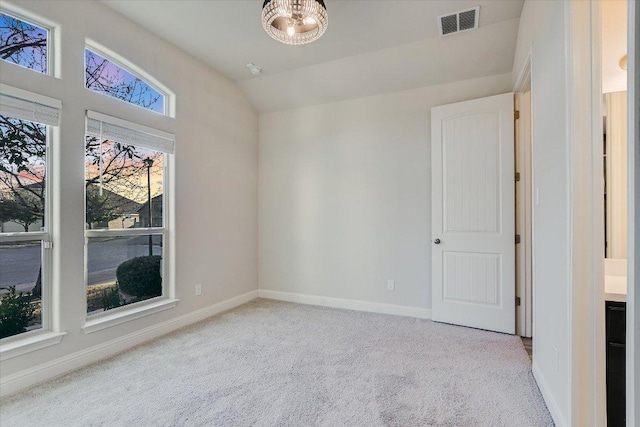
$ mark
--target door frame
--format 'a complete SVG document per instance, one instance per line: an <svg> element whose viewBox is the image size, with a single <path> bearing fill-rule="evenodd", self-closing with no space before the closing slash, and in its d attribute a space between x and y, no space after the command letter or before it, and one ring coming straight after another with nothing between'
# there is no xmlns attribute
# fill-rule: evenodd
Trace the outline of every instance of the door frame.
<svg viewBox="0 0 640 427"><path fill-rule="evenodd" d="M568 108L568 154L569 200L570 246L568 254L571 266L567 279L569 284L568 295L569 304L570 346L569 364L570 368L569 400L570 406L568 425L606 425L606 389L604 275L604 210L602 120L601 43L601 0L588 1L571 1L565 3L566 44L567 48Z"/></svg>
<svg viewBox="0 0 640 427"><path fill-rule="evenodd" d="M533 129L532 125L533 113L532 103L531 50L529 50L526 60L514 87L515 107L519 114L519 118L515 124L515 162L516 172L520 174L520 181L516 183L516 188L520 190L516 195L516 205L515 209L516 217L516 234L521 235L521 242L516 247L516 295L520 297L520 306L516 308L516 333L521 336L531 338L533 334L533 261L533 226L534 206L532 202L533 198L534 179L533 172ZM523 103L522 96L526 92L530 93L529 101ZM528 119L528 130L525 123Z"/></svg>
<svg viewBox="0 0 640 427"><path fill-rule="evenodd" d="M627 425L631 426L636 425L640 422L640 359L640 313L640 262L636 261L640 253L640 227L632 220L627 223L629 236L628 243L627 301L627 337L626 346L627 354L626 375L627 379L626 390ZM637 40L640 36L640 7L636 1L629 1L628 21L628 141L633 142L629 145L628 156L628 218L638 218L640 214L640 44Z"/></svg>

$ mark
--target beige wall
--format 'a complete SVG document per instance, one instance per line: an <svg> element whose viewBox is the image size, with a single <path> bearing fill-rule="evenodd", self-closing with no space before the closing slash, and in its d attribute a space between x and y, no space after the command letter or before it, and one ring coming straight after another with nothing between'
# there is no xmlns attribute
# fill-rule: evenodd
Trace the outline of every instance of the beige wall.
<svg viewBox="0 0 640 427"><path fill-rule="evenodd" d="M606 192L607 196L606 205L607 239L606 258L627 259L627 193L628 189L627 182L627 165L628 159L627 152L628 148L627 139L627 91L622 92L614 92L606 94L607 104L607 123Z"/></svg>
<svg viewBox="0 0 640 427"><path fill-rule="evenodd" d="M434 106L508 92L511 88L510 73L495 76L315 106L260 115L259 229L260 237L260 289L431 309L431 232L430 109ZM395 291L386 291L387 280L395 280Z"/></svg>
<svg viewBox="0 0 640 427"><path fill-rule="evenodd" d="M40 75L0 60L0 82L62 100L60 137L54 146L52 173L56 176L54 183L54 261L56 265L55 285L59 296L58 322L61 330L67 332L61 344L1 362L0 371L3 378L35 366L181 316L241 294L257 289L257 158L258 116L236 85L215 71L97 2L91 1L22 1L11 3L60 25L60 78ZM81 329L85 321L84 260L84 169L83 145L86 108L173 133L176 137L175 172L175 275L176 297L181 299L176 308L87 335ZM83 70L85 38L89 38L130 60L156 78L177 95L176 119L151 113L85 89ZM196 298L193 286L202 284L203 295Z"/></svg>
<svg viewBox="0 0 640 427"><path fill-rule="evenodd" d="M571 349L570 302L569 298L571 265L570 258L570 201L568 175L570 168L568 132L568 90L566 33L567 29L567 10L565 2L552 0L526 1L522 11L512 79L515 85L531 53L532 85L532 147L534 188L533 193L533 343L534 347L533 368L538 383L557 425L566 425L570 418L570 393Z"/></svg>

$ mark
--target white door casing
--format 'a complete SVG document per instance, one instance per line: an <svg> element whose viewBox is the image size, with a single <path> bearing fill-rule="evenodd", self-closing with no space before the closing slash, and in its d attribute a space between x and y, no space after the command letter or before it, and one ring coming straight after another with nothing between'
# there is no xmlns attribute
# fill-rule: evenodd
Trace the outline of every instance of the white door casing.
<svg viewBox="0 0 640 427"><path fill-rule="evenodd" d="M436 107L431 111L432 129L432 315L434 321L442 322L513 334L515 330L515 253L514 170L514 109L513 92L490 97Z"/></svg>
<svg viewBox="0 0 640 427"><path fill-rule="evenodd" d="M519 179L515 183L515 233L521 236L521 242L515 246L516 266L516 296L521 299L521 304L516 307L516 334L525 337L532 337L533 318L532 314L533 304L533 291L532 287L533 275L533 235L532 231L533 215L532 195L533 191L532 169L531 96L530 84L527 88L515 94L515 108L519 113L519 118L515 122L515 169L519 174Z"/></svg>

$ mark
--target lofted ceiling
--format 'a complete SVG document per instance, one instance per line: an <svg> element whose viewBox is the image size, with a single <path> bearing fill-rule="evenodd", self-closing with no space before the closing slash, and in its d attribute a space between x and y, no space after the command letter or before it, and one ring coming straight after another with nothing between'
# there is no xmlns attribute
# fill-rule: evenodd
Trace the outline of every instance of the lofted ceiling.
<svg viewBox="0 0 640 427"><path fill-rule="evenodd" d="M160 1L138 0L102 0L105 4L236 81L259 111L264 112L316 104L511 72L523 0L447 0L377 1L326 0L330 26L324 36L312 44L300 46L289 46L274 41L262 29L260 15L263 0L168 0ZM480 21L478 30L438 38L437 16L480 5ZM245 66L253 62L264 70L259 76L253 76Z"/></svg>

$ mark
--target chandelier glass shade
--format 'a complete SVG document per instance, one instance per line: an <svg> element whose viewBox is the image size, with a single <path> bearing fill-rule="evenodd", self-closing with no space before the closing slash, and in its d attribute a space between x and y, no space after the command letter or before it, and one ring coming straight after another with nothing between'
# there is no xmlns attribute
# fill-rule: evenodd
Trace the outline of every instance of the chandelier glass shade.
<svg viewBox="0 0 640 427"><path fill-rule="evenodd" d="M265 0L263 5L262 14L262 25L266 32L274 39L283 43L291 45L300 45L310 43L316 40L322 36L326 30L328 23L328 18L325 5L323 0Z"/></svg>

